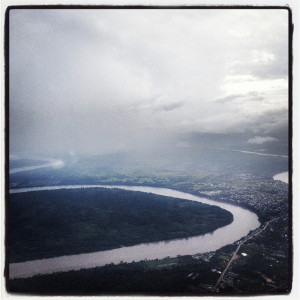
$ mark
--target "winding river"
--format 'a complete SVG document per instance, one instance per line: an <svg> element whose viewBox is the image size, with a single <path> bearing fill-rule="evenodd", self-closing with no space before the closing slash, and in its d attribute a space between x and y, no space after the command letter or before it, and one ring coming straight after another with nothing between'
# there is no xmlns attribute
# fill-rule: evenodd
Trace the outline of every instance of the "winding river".
<svg viewBox="0 0 300 300"><path fill-rule="evenodd" d="M185 199L218 206L233 213L233 222L210 233L184 239L179 239L168 241L164 241L153 243L143 244L104 251L89 253L64 256L9 264L9 276L11 279L16 278L25 278L40 274L49 274L59 272L92 268L106 265L112 263L117 264L123 262L131 262L135 261L159 259L167 257L175 257L179 255L191 255L210 251L214 251L226 245L234 242L247 235L250 231L255 229L260 226L257 215L247 209L233 205L219 202L171 189L140 186L91 185L71 185L67 186L53 186L37 187L17 189L11 189L9 193L20 193L38 191L64 189L97 188L116 188L133 191L137 191Z"/></svg>

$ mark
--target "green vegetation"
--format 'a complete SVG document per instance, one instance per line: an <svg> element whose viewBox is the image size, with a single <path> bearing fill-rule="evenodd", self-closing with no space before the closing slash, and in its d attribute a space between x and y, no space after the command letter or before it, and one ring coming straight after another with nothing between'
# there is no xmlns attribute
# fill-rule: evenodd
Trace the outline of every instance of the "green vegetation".
<svg viewBox="0 0 300 300"><path fill-rule="evenodd" d="M218 207L190 201L146 193L127 191L115 189L111 190L98 188L87 189L59 190L24 193L10 195L9 216L9 262L16 262L63 255L84 253L110 249L133 245L141 243L189 237L206 233L228 224L233 220L232 214Z"/></svg>
<svg viewBox="0 0 300 300"><path fill-rule="evenodd" d="M218 274L210 272L209 263L201 261L196 261L190 256L185 256L174 258L168 258L161 260L139 262L127 264L109 265L99 268L47 275L24 279L8 280L8 290L19 293L26 293L43 294L47 293L56 294L72 294L76 293L93 294L110 294L114 295L123 294L145 294L174 295L179 294L183 295L192 294L199 294L199 287L195 293L193 284L198 284L203 281L214 283L217 280ZM187 276L193 272L193 276ZM198 277L193 280L194 276Z"/></svg>
<svg viewBox="0 0 300 300"><path fill-rule="evenodd" d="M252 293L283 293L289 291L291 287L291 275L289 271L290 258L288 252L288 229L287 218L283 217L274 222L270 223L267 229L243 244L238 254L238 258L234 260L225 276L225 282L220 287L220 293L225 292L229 292L242 291ZM228 252L223 248L219 253L224 253ZM242 256L243 252L247 256Z"/></svg>
<svg viewBox="0 0 300 300"><path fill-rule="evenodd" d="M169 157L165 162L158 154L157 159L148 160L143 158L137 163L127 162L113 155L102 159L98 157L79 159L76 164L70 164L60 169L39 169L34 172L23 172L10 175L10 187L16 187L73 184L108 184L143 185L169 188L242 206L256 212L262 224L276 217L280 217L277 221L270 224L267 229L243 244L236 258L231 264L218 288L217 294L247 295L288 293L291 289L292 277L290 245L290 235L288 223L289 188L287 184L272 179L274 174L287 170L287 160L226 152L223 154L233 159L218 155L212 160L198 151L194 152L201 161L179 159L175 161ZM178 214L167 214L168 208L157 205L143 209L133 204L134 209L129 212L134 212L136 225L130 224L125 225L125 217L120 218L121 225L109 228L107 232L97 225L96 219L101 219L101 212L109 213L109 211L89 203L86 208L78 208L83 199L89 199L83 191L75 190L76 196L69 191L65 194L52 196L45 192L37 194L35 202L26 194L10 195L10 219L19 232L12 240L9 261L19 261L37 257L50 257L71 249L70 253L94 251L135 243L135 238L148 239L162 235L161 239L167 239L174 234L179 237L183 234L190 235L198 234L203 228L197 225L193 228L188 223L192 215L190 210L184 217L185 203L178 203L172 207L178 209ZM47 275L24 279L7 280L8 291L23 293L60 294L69 293L114 294L204 295L212 293L212 289L239 244L233 243L216 251L198 255L107 266L93 269ZM37 244L35 240L38 232L37 225L30 225L30 218L45 219L50 216L51 209L55 212L59 211L59 219L71 224L58 225L57 219L52 220L53 228L43 225L45 245ZM150 224L142 226L144 211L156 209L154 213L156 218L153 222L161 225L159 219L168 217L165 221L170 223L165 236L160 232L154 234L155 230L159 231L166 227L162 224L158 230ZM129 226L125 234L128 244L123 243L121 232L125 226ZM64 236L50 231L56 228L65 228ZM205 216L215 217L220 212L206 212ZM147 227L156 229L150 233L142 231ZM88 222L82 219L81 211L85 211ZM133 198L139 201L147 198L137 195ZM147 195L149 202L153 203L154 195ZM124 192L118 200L122 202L126 197ZM180 216L184 216L182 220L172 221ZM102 202L102 198L97 196L96 202ZM74 211L75 215L66 216L69 207L69 215ZM161 200L166 203L166 198L157 196ZM16 206L16 210L13 216L11 210ZM212 163L216 164L216 168L208 166ZM203 224L210 221L202 218ZM190 224L196 225L195 218ZM34 224L42 224L41 219ZM104 231L105 236L99 236ZM72 235L75 230L78 234ZM240 158L244 161L241 165Z"/></svg>
<svg viewBox="0 0 300 300"><path fill-rule="evenodd" d="M239 244L235 243L226 246L216 251L192 256L179 256L175 258L167 258L160 260L145 261L126 264L113 265L113 264L98 268L39 276L35 276L31 278L8 280L7 285L9 291L20 293L47 294L100 294L123 295L130 294L163 295L212 295L212 290L220 275L227 265L229 259ZM232 295L287 294L291 288L291 280L288 267L289 263L286 236L286 219L283 218L269 225L267 229L242 245L237 257L232 263L224 276L224 280L219 286L218 295L224 295L228 293ZM273 236L277 236L277 243L272 243ZM245 252L247 256L240 254Z"/></svg>

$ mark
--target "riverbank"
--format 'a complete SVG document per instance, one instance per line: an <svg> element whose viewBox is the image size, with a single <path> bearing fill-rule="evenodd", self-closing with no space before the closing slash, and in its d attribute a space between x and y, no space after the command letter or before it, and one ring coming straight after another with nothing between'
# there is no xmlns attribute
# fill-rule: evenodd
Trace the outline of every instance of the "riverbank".
<svg viewBox="0 0 300 300"><path fill-rule="evenodd" d="M198 202L146 193L122 190L120 189L88 188L86 189L63 189L48 191L37 191L29 193L18 193L10 195L9 228L9 262L13 263L69 255L102 251L140 244L186 238L205 234L227 225L233 221L233 215L229 212L216 206L209 205Z"/></svg>
<svg viewBox="0 0 300 300"><path fill-rule="evenodd" d="M216 251L201 254L185 256L178 256L174 258L166 258L159 260L147 260L130 263L110 264L105 266L66 272L61 272L29 278L8 280L8 289L13 292L46 295L73 295L79 293L94 295L160 295L195 296L228 294L237 295L250 295L277 293L286 293L290 288L287 249L288 243L285 237L286 232L282 229L287 227L282 217L272 222L266 227L262 226L239 241L221 248ZM241 242L243 243L231 264L216 292L212 291L221 273L227 266L233 253ZM259 274L266 275L273 280L272 284L268 284L265 278Z"/></svg>
<svg viewBox="0 0 300 300"><path fill-rule="evenodd" d="M56 272L85 269L112 263L117 264L121 262L126 262L139 261L147 259L161 259L168 256L175 257L178 255L191 255L215 250L232 243L247 235L252 230L260 226L260 224L256 215L250 211L237 206L226 204L185 193L169 189L134 186L105 186L101 185L93 186L86 186L78 185L76 186L57 186L20 189L16 190L11 190L11 193L16 193L34 191L62 189L67 188L72 189L97 187L118 188L128 190L152 193L159 195L167 196L201 202L212 205L216 205L231 212L234 216L234 220L231 224L204 235L181 240L176 240L125 247L113 250L84 254L59 257L41 260L30 261L21 263L10 264L9 267L10 278L21 278L30 277L39 274L50 274Z"/></svg>

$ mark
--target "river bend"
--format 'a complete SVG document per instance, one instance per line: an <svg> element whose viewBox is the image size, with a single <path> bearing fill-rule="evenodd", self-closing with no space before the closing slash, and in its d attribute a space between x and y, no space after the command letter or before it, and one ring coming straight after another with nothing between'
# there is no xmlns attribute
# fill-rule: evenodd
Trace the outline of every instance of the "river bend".
<svg viewBox="0 0 300 300"><path fill-rule="evenodd" d="M90 253L63 256L9 264L9 275L10 279L31 277L40 274L47 274L98 267L113 263L116 264L123 262L129 263L135 261L161 259L168 257L175 257L179 255L192 255L216 250L226 245L234 242L245 236L251 231L259 227L260 223L256 214L244 208L237 206L208 199L171 189L141 186L92 185L70 185L66 186L50 186L15 189L10 189L10 194L38 191L64 189L97 188L117 188L126 190L143 192L189 200L218 206L232 213L233 215L233 222L210 233L189 238L143 244L115 249Z"/></svg>

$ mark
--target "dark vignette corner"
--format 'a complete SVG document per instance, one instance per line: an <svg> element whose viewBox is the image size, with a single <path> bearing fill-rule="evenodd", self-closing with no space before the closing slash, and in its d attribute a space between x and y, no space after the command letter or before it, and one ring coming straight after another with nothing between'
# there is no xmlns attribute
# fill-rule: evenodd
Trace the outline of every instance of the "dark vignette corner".
<svg viewBox="0 0 300 300"><path fill-rule="evenodd" d="M5 129L4 127L5 133L5 171L4 169L5 175L5 235L4 239L5 255L5 263L4 276L6 280L6 288L8 291L8 283L7 279L9 278L9 267L8 269L9 254L7 250L8 248L8 219L9 213L8 215L9 207L9 17L10 7L8 7L5 12L4 35L4 54L5 58L4 62L5 66L4 65L5 79L5 101L4 105L5 115Z"/></svg>
<svg viewBox="0 0 300 300"><path fill-rule="evenodd" d="M293 101L292 97L293 85L293 41L294 25L292 22L292 9L288 6L262 6L242 5L210 6L194 5L188 6L182 5L178 6L174 5L116 5L17 5L13 6L8 6L5 11L4 34L4 51L5 95L5 101L4 105L5 113L5 126L4 130L5 134L5 217L5 235L4 239L5 255L5 261L4 276L6 280L6 289L9 293L9 287L8 283L9 273L8 260L9 262L8 241L9 243L8 236L9 208L9 123L9 40L9 14L11 10L24 9L176 9L243 9L266 9L287 10L288 14L288 53L289 57L288 86L288 101L289 147L289 178L289 188L288 192L289 206L289 271L290 269L289 288L288 293L290 293L292 289L293 279L293 208L293 194L292 190L293 186L292 178L293 170L293 151L292 147L293 135ZM229 296L239 296L235 294L226 294ZM221 296L223 295L214 294L214 296ZM84 294L78 293L79 296ZM242 294L247 296L247 293Z"/></svg>

